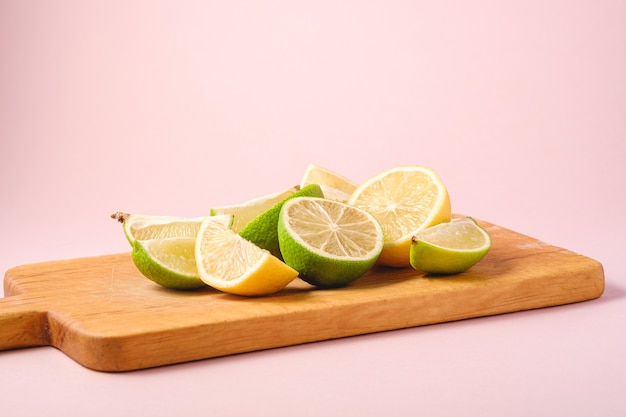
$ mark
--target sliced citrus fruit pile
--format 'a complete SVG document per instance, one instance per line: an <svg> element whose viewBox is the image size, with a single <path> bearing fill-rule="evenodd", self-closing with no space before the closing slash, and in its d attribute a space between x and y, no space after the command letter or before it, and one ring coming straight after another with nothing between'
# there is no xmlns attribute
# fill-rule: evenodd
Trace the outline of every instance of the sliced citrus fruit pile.
<svg viewBox="0 0 626 417"><path fill-rule="evenodd" d="M385 237L385 244L379 259L379 264L398 267L408 267L410 263L409 255L412 236L427 227L451 220L451 208L449 196L446 188L437 174L431 169L421 166L402 166L387 170L372 177L360 185L351 196L348 203L369 212L379 221L383 229Z"/></svg>
<svg viewBox="0 0 626 417"><path fill-rule="evenodd" d="M268 251L260 248L218 222L212 222L209 217L202 224L195 245L195 255L197 268L201 279L210 286L222 291L240 295L253 296L269 295L281 290L298 276L298 272L274 256Z"/></svg>
<svg viewBox="0 0 626 417"><path fill-rule="evenodd" d="M339 287L347 285L367 272L375 263L383 247L383 231L374 217L365 211L337 201L319 198L299 197L287 201L283 206L278 224L278 232L280 247L285 262L299 272L301 278L311 284L321 287Z"/></svg>
<svg viewBox="0 0 626 417"><path fill-rule="evenodd" d="M310 184L318 184L321 188L325 198L343 202L347 202L352 193L356 190L357 184L340 174L324 167L312 163L307 166L300 183L300 187L304 187Z"/></svg>
<svg viewBox="0 0 626 417"><path fill-rule="evenodd" d="M438 274L454 274L466 271L482 259L489 251L491 247L491 240L489 234L470 217L465 217L430 227L421 231L413 237L410 253L410 263L413 268L429 273Z"/></svg>
<svg viewBox="0 0 626 417"><path fill-rule="evenodd" d="M150 279L168 288L189 289L208 285L225 292L253 296L272 294L282 289L298 276L312 285L323 288L332 288L346 286L366 273L376 264L397 267L412 267L428 273L453 274L467 270L482 259L491 248L489 234L470 218L451 221L451 205L447 189L440 178L432 169L421 166L400 166L379 173L359 185L334 171L309 163L299 186L292 187L239 204L214 207L207 217L190 218L116 213L111 216L123 223L125 236L133 247L132 258L140 272Z"/></svg>

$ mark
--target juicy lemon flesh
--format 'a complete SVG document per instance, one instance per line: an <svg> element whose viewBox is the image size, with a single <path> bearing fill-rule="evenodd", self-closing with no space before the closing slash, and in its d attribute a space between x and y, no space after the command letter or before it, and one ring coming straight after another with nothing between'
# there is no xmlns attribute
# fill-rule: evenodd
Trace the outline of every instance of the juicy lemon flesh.
<svg viewBox="0 0 626 417"><path fill-rule="evenodd" d="M372 213L384 229L385 245L378 260L378 264L395 267L410 267L410 257L411 239L414 234L425 228L451 219L451 208L449 196L447 190L435 172L428 168L419 166L403 166L387 170L369 179L359 186L352 195L348 203Z"/></svg>
<svg viewBox="0 0 626 417"><path fill-rule="evenodd" d="M202 262L204 270L218 277L224 281L230 281L235 280L246 274L249 269L260 261L263 255L263 251L247 240L239 238L236 234L227 233L222 226L214 224L209 224L204 231L204 238L199 242L200 246L199 249L202 255Z"/></svg>
<svg viewBox="0 0 626 417"><path fill-rule="evenodd" d="M376 240L370 237L377 235L376 229L370 218L363 212L344 205L328 204L324 200L304 199L298 206L292 205L291 210L287 211L289 226L299 237L303 241L321 253L337 257L354 258L361 258L369 256L376 250Z"/></svg>
<svg viewBox="0 0 626 417"><path fill-rule="evenodd" d="M356 205L364 207L378 219L384 230L386 242L393 242L415 232L427 221L433 208L437 202L440 194L440 188L432 181L430 176L422 172L400 171L388 175L382 180L374 183L360 195Z"/></svg>
<svg viewBox="0 0 626 417"><path fill-rule="evenodd" d="M248 241L233 231L219 224L205 221L201 226L195 245L196 255L196 264L201 280L208 285L224 292L245 296L261 296L273 294L281 290L297 277L298 272L265 250Z"/></svg>

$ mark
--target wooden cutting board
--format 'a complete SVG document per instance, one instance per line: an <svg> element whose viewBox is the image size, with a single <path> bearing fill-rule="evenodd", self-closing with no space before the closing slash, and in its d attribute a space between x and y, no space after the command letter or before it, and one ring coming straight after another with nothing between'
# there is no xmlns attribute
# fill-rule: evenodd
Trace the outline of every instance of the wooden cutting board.
<svg viewBox="0 0 626 417"><path fill-rule="evenodd" d="M85 367L103 371L125 371L336 338L572 303L598 298L604 291L603 265L592 259L480 220L492 237L492 249L484 259L464 274L445 277L428 276L412 269L376 268L349 286L341 289L317 290L298 279L276 295L260 298L248 298L222 293L209 288L190 292L163 289L139 274L128 253L64 260L19 266L6 271L4 282L5 298L0 298L0 350L47 345L56 347Z"/></svg>

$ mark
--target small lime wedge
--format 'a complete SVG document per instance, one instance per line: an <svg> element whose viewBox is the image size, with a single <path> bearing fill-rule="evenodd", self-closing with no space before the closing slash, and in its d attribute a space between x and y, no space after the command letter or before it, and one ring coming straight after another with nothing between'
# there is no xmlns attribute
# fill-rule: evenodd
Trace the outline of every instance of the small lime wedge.
<svg viewBox="0 0 626 417"><path fill-rule="evenodd" d="M423 229L412 238L410 253L410 264L415 269L434 274L454 274L464 272L480 261L489 251L491 247L491 240L489 234L470 217L464 217Z"/></svg>
<svg viewBox="0 0 626 417"><path fill-rule="evenodd" d="M200 278L197 270L195 256L195 238L166 238L168 239L135 240L133 245L132 258L138 270L146 277L164 287L175 289L193 289L202 287L206 285Z"/></svg>

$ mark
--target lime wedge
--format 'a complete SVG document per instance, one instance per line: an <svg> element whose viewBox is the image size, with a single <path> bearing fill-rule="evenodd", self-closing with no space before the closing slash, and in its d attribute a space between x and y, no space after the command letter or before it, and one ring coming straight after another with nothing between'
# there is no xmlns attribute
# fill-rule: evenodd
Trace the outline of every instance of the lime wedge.
<svg viewBox="0 0 626 417"><path fill-rule="evenodd" d="M489 234L470 217L464 217L430 227L423 230L413 237L410 252L410 261L413 268L429 273L438 274L454 274L463 272L475 265L488 253L491 247L491 240Z"/></svg>

